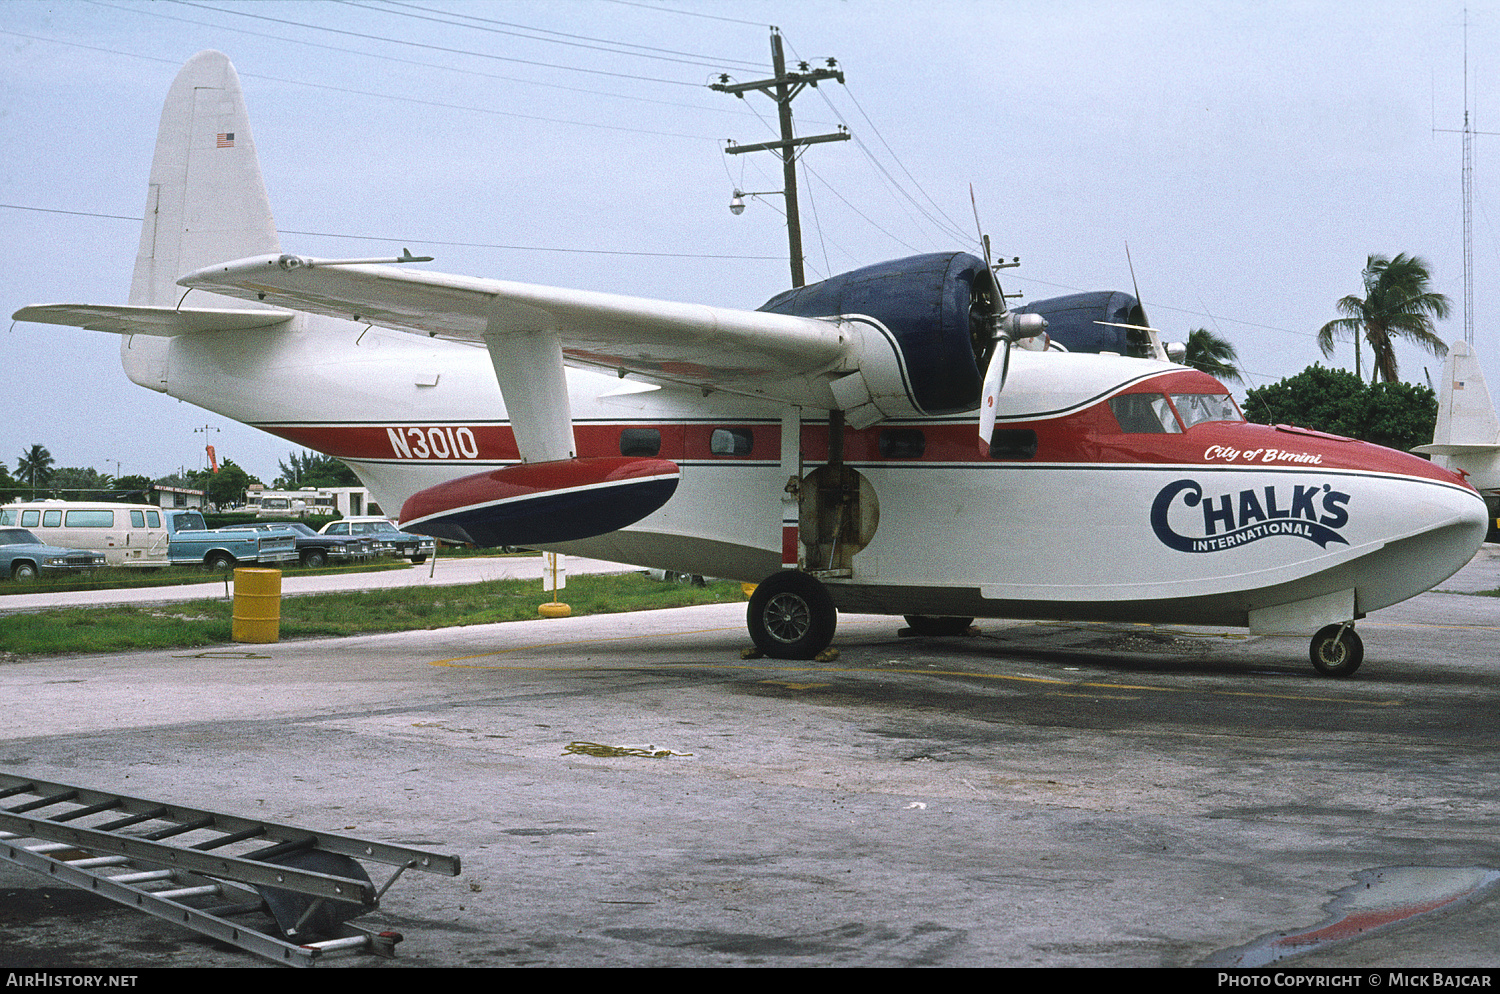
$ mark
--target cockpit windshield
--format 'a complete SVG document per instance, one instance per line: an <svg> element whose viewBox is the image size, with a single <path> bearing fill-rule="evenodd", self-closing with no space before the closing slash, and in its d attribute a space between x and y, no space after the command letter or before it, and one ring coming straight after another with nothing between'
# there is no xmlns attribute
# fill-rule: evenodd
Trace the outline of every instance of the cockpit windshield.
<svg viewBox="0 0 1500 994"><path fill-rule="evenodd" d="M1232 398L1227 394L1172 394L1171 399L1185 427L1190 428L1199 423L1215 421L1243 422L1245 419Z"/></svg>
<svg viewBox="0 0 1500 994"><path fill-rule="evenodd" d="M1120 394L1109 399L1110 406L1123 431L1127 433L1180 433L1182 429L1164 395L1159 393Z"/></svg>
<svg viewBox="0 0 1500 994"><path fill-rule="evenodd" d="M1169 404L1167 396L1159 393L1134 393L1120 395L1110 398L1109 404L1122 430L1127 433L1179 433L1199 423L1217 421L1244 422L1244 417L1229 394L1171 394Z"/></svg>

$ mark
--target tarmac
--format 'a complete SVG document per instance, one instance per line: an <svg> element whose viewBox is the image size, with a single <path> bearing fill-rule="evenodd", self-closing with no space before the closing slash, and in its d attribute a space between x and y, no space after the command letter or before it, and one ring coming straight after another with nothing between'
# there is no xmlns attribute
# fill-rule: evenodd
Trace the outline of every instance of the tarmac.
<svg viewBox="0 0 1500 994"><path fill-rule="evenodd" d="M406 873L364 923L404 934L396 960L332 959L327 967L670 966L903 966L1500 968L1500 842L1494 826L1500 795L1500 598L1500 550L1491 545L1439 589L1360 621L1367 660L1351 680L1319 678L1307 661L1307 640L1208 628L981 621L971 637L902 638L900 618L841 615L833 662L797 664L745 657L744 607L724 605L217 649L22 659L0 665L0 770L453 853L464 861L460 878ZM0 968L258 967L269 961L0 863ZM572 742L654 747L666 756L594 756L566 751ZM369 577L429 582L427 566Z"/></svg>

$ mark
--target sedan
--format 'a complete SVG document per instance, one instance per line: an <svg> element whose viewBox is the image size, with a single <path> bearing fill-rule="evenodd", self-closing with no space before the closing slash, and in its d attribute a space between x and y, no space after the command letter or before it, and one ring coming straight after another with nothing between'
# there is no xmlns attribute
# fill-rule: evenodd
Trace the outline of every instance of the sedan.
<svg viewBox="0 0 1500 994"><path fill-rule="evenodd" d="M90 550L68 549L43 544L31 531L19 528L2 528L0 532L0 579L12 578L18 581L32 581L43 575L53 575L102 567L106 562L105 554Z"/></svg>

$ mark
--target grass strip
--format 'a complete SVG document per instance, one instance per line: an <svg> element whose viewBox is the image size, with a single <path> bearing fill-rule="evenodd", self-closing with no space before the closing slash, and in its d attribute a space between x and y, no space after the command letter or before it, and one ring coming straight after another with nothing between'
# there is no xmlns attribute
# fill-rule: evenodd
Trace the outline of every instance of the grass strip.
<svg viewBox="0 0 1500 994"><path fill-rule="evenodd" d="M287 596L281 600L280 637L284 639L382 633L536 619L539 604L547 600L537 581L512 579L444 587L419 587ZM31 613L0 615L0 651L20 655L37 655L199 647L232 643L233 603L220 599L164 604L63 608ZM652 580L640 573L570 577L559 599L571 606L574 615L613 613L745 600L738 582L718 581L701 588Z"/></svg>

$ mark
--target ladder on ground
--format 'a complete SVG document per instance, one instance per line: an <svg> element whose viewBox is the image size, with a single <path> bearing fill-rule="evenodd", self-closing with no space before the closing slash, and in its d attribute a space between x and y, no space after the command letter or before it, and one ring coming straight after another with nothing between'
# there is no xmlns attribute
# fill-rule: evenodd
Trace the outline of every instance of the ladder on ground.
<svg viewBox="0 0 1500 994"><path fill-rule="evenodd" d="M77 786L0 773L0 859L288 965L311 966L320 957L333 952L362 952L393 957L400 933L372 931L349 920L378 908L381 896L407 869L457 876L461 871L458 857ZM360 860L395 867L388 880L377 888Z"/></svg>

